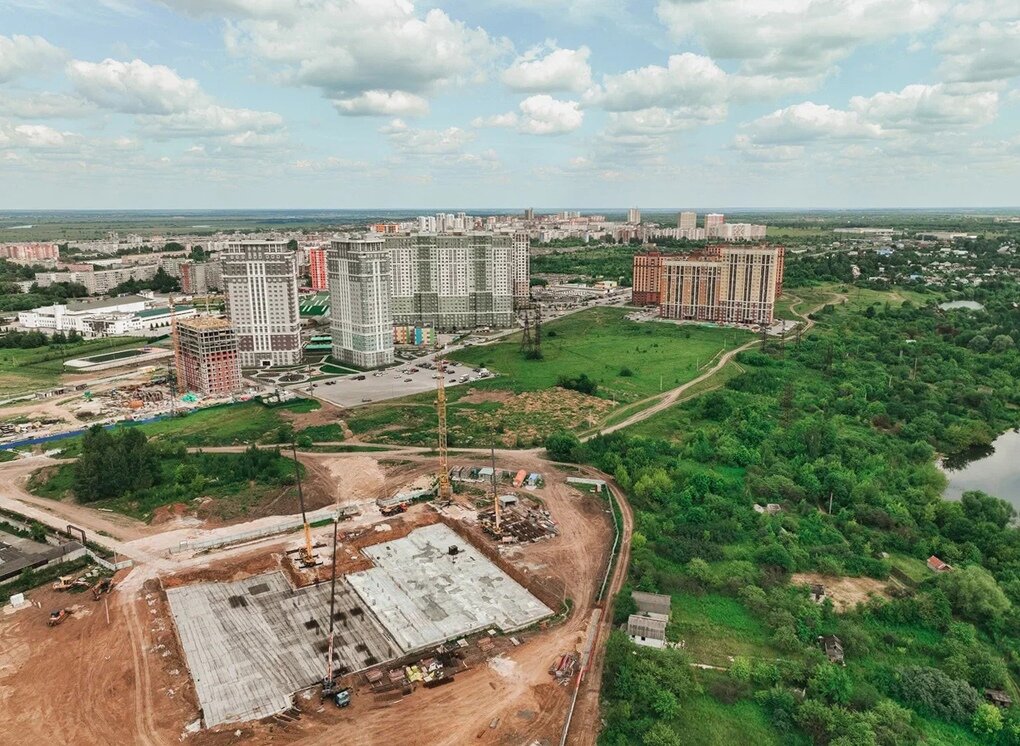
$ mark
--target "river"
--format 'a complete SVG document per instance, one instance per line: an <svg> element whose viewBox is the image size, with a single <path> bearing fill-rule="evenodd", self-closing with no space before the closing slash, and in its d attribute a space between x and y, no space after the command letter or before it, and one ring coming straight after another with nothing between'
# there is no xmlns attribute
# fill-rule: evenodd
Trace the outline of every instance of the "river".
<svg viewBox="0 0 1020 746"><path fill-rule="evenodd" d="M965 491L980 490L1008 501L1020 512L1020 430L1008 431L997 438L989 449L973 449L965 454L945 459L941 465L949 481L943 496L951 500L959 500Z"/></svg>

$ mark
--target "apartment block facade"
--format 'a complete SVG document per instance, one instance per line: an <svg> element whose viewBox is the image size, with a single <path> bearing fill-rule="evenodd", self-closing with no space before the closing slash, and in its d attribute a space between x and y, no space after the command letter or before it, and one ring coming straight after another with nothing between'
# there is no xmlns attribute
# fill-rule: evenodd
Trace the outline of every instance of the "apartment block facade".
<svg viewBox="0 0 1020 746"><path fill-rule="evenodd" d="M262 240L229 241L221 254L222 280L227 299L226 304L227 312L236 332L241 367L262 367L295 365L301 362L300 319L298 297L298 266L295 251L288 249L284 241Z"/></svg>
<svg viewBox="0 0 1020 746"><path fill-rule="evenodd" d="M177 322L177 342L178 387L182 390L199 392L206 395L228 395L240 390L241 384L238 343L233 327L227 320L206 316L198 316Z"/></svg>
<svg viewBox="0 0 1020 746"><path fill-rule="evenodd" d="M314 247L307 250L310 285L311 289L317 291L326 290L328 286L327 249Z"/></svg>
<svg viewBox="0 0 1020 746"><path fill-rule="evenodd" d="M341 362L361 368L375 368L392 363L394 359L393 317L391 313L391 251L381 237L372 237L362 240L337 240L332 242L327 258L330 299L330 324L333 357Z"/></svg>
<svg viewBox="0 0 1020 746"><path fill-rule="evenodd" d="M385 245L390 253L392 274L391 295L392 320L394 324L426 326L449 330L466 329L485 326L506 327L513 323L515 305L527 299L530 279L529 240L526 234L469 232L465 233L416 233L384 236Z"/></svg>
<svg viewBox="0 0 1020 746"><path fill-rule="evenodd" d="M714 246L691 254L665 255L655 252L635 255L633 290L636 304L657 305L662 318L737 324L773 324L775 299L781 294L783 271L783 248L767 246L742 247L736 246Z"/></svg>
<svg viewBox="0 0 1020 746"><path fill-rule="evenodd" d="M193 262L188 261L181 265L181 289L186 294L192 294L205 295L212 291L221 289L222 283L222 273L219 261Z"/></svg>

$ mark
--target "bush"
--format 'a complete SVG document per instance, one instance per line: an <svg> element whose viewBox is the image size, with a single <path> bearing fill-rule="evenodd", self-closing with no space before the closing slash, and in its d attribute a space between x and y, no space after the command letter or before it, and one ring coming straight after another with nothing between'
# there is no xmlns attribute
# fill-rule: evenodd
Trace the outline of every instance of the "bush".
<svg viewBox="0 0 1020 746"><path fill-rule="evenodd" d="M952 678L939 669L927 667L908 667L900 670L899 674L898 691L900 698L921 711L944 719L963 724L969 724L982 699L977 691L966 682Z"/></svg>
<svg viewBox="0 0 1020 746"><path fill-rule="evenodd" d="M599 385L586 374L583 373L578 376L573 378L563 375L559 376L556 385L561 388L572 390L589 395L596 395Z"/></svg>
<svg viewBox="0 0 1020 746"><path fill-rule="evenodd" d="M546 440L545 446L550 458L555 461L570 462L580 461L583 453L583 447L576 435L565 431L552 433Z"/></svg>

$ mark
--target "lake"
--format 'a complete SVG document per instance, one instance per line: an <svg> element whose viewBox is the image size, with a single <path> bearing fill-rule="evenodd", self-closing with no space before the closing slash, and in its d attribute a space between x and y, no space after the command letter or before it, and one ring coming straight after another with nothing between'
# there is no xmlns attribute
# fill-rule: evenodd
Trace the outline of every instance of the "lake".
<svg viewBox="0 0 1020 746"><path fill-rule="evenodd" d="M962 309L975 310L977 311L984 310L984 306L980 303L970 300L956 300L958 301L946 302L939 304L939 308L945 310Z"/></svg>
<svg viewBox="0 0 1020 746"><path fill-rule="evenodd" d="M951 500L959 500L965 491L980 490L1008 501L1020 511L1020 432L1013 430L1005 433L997 438L990 448L972 450L964 454L944 459L941 465L949 481L943 496Z"/></svg>

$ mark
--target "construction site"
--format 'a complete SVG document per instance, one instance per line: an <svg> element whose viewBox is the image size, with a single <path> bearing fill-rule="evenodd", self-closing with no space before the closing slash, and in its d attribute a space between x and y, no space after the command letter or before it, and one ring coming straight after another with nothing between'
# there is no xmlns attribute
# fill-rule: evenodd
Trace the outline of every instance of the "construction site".
<svg viewBox="0 0 1020 746"><path fill-rule="evenodd" d="M606 598L614 531L609 502L571 487L563 474L534 454L491 451L472 460L450 455L445 440L445 395L441 376L437 391L440 439L434 452L399 448L375 454L295 453L313 480L331 482L334 501L326 507L306 506L299 482L299 515L217 527L175 523L141 526L79 507L74 518L107 538L133 564L115 575L112 593L52 628L45 619L57 591L43 587L28 594L29 606L0 617L0 700L6 709L0 739L33 741L56 734L65 742L322 743L344 740L360 743L558 743L581 671L603 626L599 604ZM0 467L0 487L14 496L2 500L31 511L18 470ZM576 701L579 718L597 717L597 684ZM104 691L100 702L48 697L53 690ZM594 728L576 742L594 743Z"/></svg>

